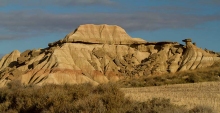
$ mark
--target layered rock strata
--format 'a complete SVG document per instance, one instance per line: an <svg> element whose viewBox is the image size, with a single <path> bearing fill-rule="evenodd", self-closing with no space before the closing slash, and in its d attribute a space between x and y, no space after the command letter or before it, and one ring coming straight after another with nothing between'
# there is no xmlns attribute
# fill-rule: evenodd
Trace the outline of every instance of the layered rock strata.
<svg viewBox="0 0 220 113"><path fill-rule="evenodd" d="M49 48L34 50L28 50L22 53L16 50L9 54L4 56L0 61L0 86L4 86L11 81L18 80L24 85L35 84L40 85L53 83L54 84L70 84L91 83L95 85L102 83L106 83L110 81L116 81L127 76L146 76L165 73L174 73L178 71L192 70L195 69L210 66L215 62L220 59L217 54L208 52L197 47L192 43L190 39L183 40L187 45L183 45L176 42L148 42L142 39L136 38L131 38L121 27L113 25L98 25L88 24L86 25L82 25L62 39L53 43L48 44Z"/></svg>

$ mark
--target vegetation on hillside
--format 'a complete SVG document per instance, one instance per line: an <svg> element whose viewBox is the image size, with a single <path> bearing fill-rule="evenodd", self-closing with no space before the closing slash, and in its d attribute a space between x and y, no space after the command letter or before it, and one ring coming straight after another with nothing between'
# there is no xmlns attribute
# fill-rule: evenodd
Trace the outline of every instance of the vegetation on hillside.
<svg viewBox="0 0 220 113"><path fill-rule="evenodd" d="M126 79L121 80L117 83L122 87L139 87L154 86L158 86L172 84L177 84L192 83L203 82L216 81L220 81L220 62L218 62L216 63L210 67L203 68L195 70L191 70L182 72L173 73L169 73L161 75L146 76L136 77L130 77Z"/></svg>
<svg viewBox="0 0 220 113"><path fill-rule="evenodd" d="M71 113L69 112L78 113L137 113L188 113L186 112L195 113L204 113L196 111L203 110L211 110L204 107L199 107L192 109L188 111L183 107L174 105L170 103L170 100L166 99L162 99L156 98L149 100L145 102L141 102L133 101L128 98L126 98L116 85L112 84L102 84L98 86L94 87L89 84L75 85L56 85L34 86L22 87L19 83L16 82L9 84L8 88L4 88L0 89L0 112L21 113L50 113Z"/></svg>
<svg viewBox="0 0 220 113"><path fill-rule="evenodd" d="M220 63L215 63L212 67L200 69L192 71L180 72L173 74L163 74L165 75L147 77L143 76L138 78L132 78L120 81L115 84L110 83L108 84L101 84L97 86L93 86L89 84L73 85L54 85L54 84L42 86L22 86L19 81L14 81L8 84L8 86L0 89L0 112L21 113L48 113L67 113L71 112L78 113L136 113L213 113L212 109L202 106L196 106L195 108L188 110L185 107L172 104L169 99L159 98L154 98L150 100L144 102L136 101L125 96L125 94L118 87L136 87L153 86L157 86L171 84L190 83L212 81L219 81L220 71Z"/></svg>

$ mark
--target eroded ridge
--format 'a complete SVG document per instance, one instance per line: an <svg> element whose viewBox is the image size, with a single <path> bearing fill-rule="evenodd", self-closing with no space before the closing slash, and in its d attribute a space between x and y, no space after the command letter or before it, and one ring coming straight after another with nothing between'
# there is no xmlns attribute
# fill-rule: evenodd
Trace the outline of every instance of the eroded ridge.
<svg viewBox="0 0 220 113"><path fill-rule="evenodd" d="M24 85L35 84L41 85L50 83L59 84L70 84L91 83L95 85L102 83L106 83L110 81L116 81L124 78L128 76L146 76L167 73L174 73L178 71L192 70L195 69L210 66L218 60L220 59L216 53L201 49L194 44L193 44L191 39L182 40L187 44L183 45L176 42L148 42L142 39L136 38L131 38L121 27L114 25L98 25L88 24L79 26L76 30L67 35L65 38L50 44L48 48L33 50L27 50L21 53L16 50L9 54L4 56L0 61L0 86L4 86L9 82L17 80L23 83Z"/></svg>

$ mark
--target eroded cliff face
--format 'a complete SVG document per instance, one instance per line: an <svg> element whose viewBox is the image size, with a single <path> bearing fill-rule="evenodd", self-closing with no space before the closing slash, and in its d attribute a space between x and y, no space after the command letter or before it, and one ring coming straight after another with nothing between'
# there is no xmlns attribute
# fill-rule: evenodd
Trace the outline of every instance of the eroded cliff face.
<svg viewBox="0 0 220 113"><path fill-rule="evenodd" d="M91 83L95 85L102 83L106 83L110 81L116 81L128 76L146 76L165 73L174 73L178 71L192 70L195 69L210 66L216 61L220 59L217 54L208 52L199 48L192 44L191 40L183 40L187 43L185 46L175 42L159 42L151 43L141 39L135 38L131 38L121 27L112 25L97 25L89 24L87 25L82 25L74 31L66 36L65 38L50 44L48 48L35 50L28 50L22 53L18 51L14 51L10 54L4 56L0 61L0 86L4 86L9 82L15 80L19 80L25 85L34 84L41 85L50 83L61 84L70 84Z"/></svg>

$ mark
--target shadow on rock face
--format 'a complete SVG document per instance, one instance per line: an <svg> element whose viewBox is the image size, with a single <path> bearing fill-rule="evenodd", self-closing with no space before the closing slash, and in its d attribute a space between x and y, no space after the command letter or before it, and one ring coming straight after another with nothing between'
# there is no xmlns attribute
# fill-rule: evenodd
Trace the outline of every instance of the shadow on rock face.
<svg viewBox="0 0 220 113"><path fill-rule="evenodd" d="M16 61L11 62L8 66L8 67L12 68L18 65L18 62Z"/></svg>

